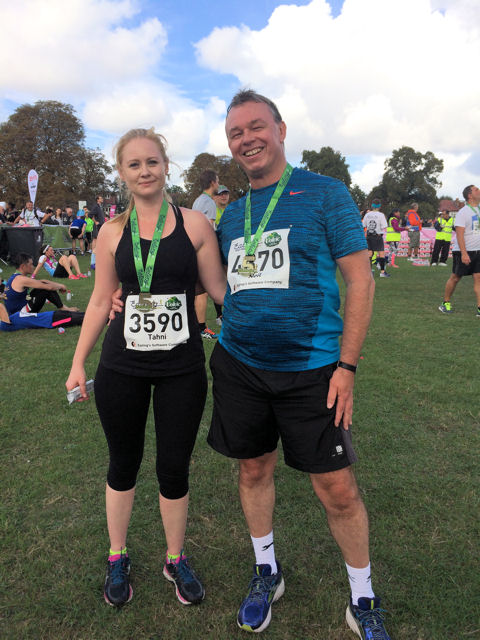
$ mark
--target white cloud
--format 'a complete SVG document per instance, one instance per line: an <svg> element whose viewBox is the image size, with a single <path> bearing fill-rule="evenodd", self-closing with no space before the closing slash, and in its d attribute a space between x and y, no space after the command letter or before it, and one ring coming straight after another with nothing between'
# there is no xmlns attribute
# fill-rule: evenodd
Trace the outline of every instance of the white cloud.
<svg viewBox="0 0 480 640"><path fill-rule="evenodd" d="M17 0L13 2L1 0L0 5L3 25L15 25L14 39L1 48L0 86L7 88L10 95L23 95L28 99L49 98L53 95L60 96L87 96L103 88L144 75L158 64L167 44L166 30L156 18L146 20L136 27L126 28L121 25L139 11L138 3L133 0L47 0Z"/></svg>
<svg viewBox="0 0 480 640"><path fill-rule="evenodd" d="M356 184L360 186L364 192L368 194L374 186L378 185L382 178L385 168L384 166L387 156L372 156L367 158L362 168L351 172L352 184Z"/></svg>
<svg viewBox="0 0 480 640"><path fill-rule="evenodd" d="M346 154L386 154L404 144L421 151L442 149L454 154L476 148L480 134L480 85L477 80L480 55L480 37L469 21L474 20L480 25L480 8L477 0L401 0L345 0L341 14L333 19L326 0L314 0L307 6L279 6L273 13L267 26L258 32L244 26L213 30L211 34L196 44L198 61L202 65L218 72L234 74L242 85L248 85L276 100L289 128L287 142L291 153L298 154L304 149L330 145Z"/></svg>

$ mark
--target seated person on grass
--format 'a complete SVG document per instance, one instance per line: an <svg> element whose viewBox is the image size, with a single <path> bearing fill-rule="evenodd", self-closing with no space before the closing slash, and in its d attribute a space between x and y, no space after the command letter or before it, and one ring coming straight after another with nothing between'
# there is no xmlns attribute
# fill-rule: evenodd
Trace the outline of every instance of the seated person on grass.
<svg viewBox="0 0 480 640"><path fill-rule="evenodd" d="M0 331L10 332L30 328L36 329L41 328L55 329L60 327L64 328L81 325L84 317L84 312L60 310L38 313L30 313L23 311L16 312L9 316L4 304L0 303ZM0 297L2 299L3 293Z"/></svg>
<svg viewBox="0 0 480 640"><path fill-rule="evenodd" d="M11 315L19 311L24 310L28 313L36 313L40 311L47 299L59 309L66 311L78 311L78 308L65 306L59 296L58 291L66 292L65 285L45 280L34 280L30 277L34 270L32 255L20 252L16 258L17 270L8 280L5 286L5 304L8 314Z"/></svg>
<svg viewBox="0 0 480 640"><path fill-rule="evenodd" d="M71 255L67 256L63 255L57 260L55 257L54 250L50 245L47 244L42 246L41 253L38 263L33 272L32 278L35 278L37 274L43 266L47 272L51 277L75 279L84 278L88 277L85 274L81 273L78 261L75 255ZM75 275L72 270L76 271Z"/></svg>

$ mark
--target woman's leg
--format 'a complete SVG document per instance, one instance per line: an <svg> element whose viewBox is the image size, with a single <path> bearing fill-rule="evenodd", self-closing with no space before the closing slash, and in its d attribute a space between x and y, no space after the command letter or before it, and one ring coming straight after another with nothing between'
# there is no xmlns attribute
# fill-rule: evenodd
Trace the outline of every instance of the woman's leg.
<svg viewBox="0 0 480 640"><path fill-rule="evenodd" d="M69 263L71 269L75 269L77 276L81 273L79 265L78 260L75 255L71 255L66 259L70 262Z"/></svg>
<svg viewBox="0 0 480 640"><path fill-rule="evenodd" d="M125 547L128 527L134 498L136 478L143 455L145 426L150 402L151 387L149 379L124 375L99 365L95 380L95 397L97 408L107 441L110 455L110 462L107 476L106 505L107 520L111 549L118 550Z"/></svg>
<svg viewBox="0 0 480 640"><path fill-rule="evenodd" d="M70 262L69 258L74 257L72 256L68 256L62 255L59 259L58 261L60 265L64 267L68 274L68 276L73 275L73 273L70 266Z"/></svg>
<svg viewBox="0 0 480 640"><path fill-rule="evenodd" d="M167 544L167 552L172 555L178 555L183 548L188 508L188 481L190 458L195 442L205 402L207 387L205 369L188 374L156 379L153 398L157 444L157 475L160 490L159 503Z"/></svg>

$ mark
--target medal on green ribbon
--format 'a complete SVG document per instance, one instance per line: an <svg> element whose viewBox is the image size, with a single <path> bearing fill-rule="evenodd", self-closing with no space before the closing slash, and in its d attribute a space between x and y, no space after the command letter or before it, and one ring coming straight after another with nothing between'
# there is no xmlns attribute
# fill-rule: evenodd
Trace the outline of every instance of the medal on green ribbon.
<svg viewBox="0 0 480 640"><path fill-rule="evenodd" d="M155 230L152 238L145 268L144 268L141 250L137 213L135 207L130 214L130 225L132 241L134 261L140 288L139 304L142 308L148 306L148 301L151 284L156 256L158 251L166 219L168 211L168 202L164 200L158 217Z"/></svg>
<svg viewBox="0 0 480 640"><path fill-rule="evenodd" d="M257 229L253 237L251 235L251 208L250 189L246 198L245 210L244 241L245 255L242 261L242 265L237 270L238 274L247 277L254 275L258 269L255 260L255 252L258 246L260 239L281 196L289 180L293 170L293 168L288 162L278 183Z"/></svg>

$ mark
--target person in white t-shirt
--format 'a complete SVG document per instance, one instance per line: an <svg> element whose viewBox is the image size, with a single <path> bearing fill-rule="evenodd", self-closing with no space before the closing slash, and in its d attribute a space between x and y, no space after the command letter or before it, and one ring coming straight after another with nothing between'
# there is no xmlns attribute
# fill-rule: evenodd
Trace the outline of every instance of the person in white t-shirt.
<svg viewBox="0 0 480 640"><path fill-rule="evenodd" d="M371 259L375 251L377 253L381 271L379 277L391 277L385 270L384 232L386 232L387 226L387 222L384 214L380 211L381 203L380 199L372 199L371 208L365 215L362 222L366 233L367 245Z"/></svg>
<svg viewBox="0 0 480 640"><path fill-rule="evenodd" d="M480 189L474 185L469 185L462 191L466 204L455 216L455 223L456 241L452 247L453 263L452 274L446 284L443 304L439 306L439 310L444 313L452 313L451 298L456 286L462 277L472 275L474 291L477 302L476 316L480 318Z"/></svg>
<svg viewBox="0 0 480 640"><path fill-rule="evenodd" d="M45 217L45 213L41 211L35 207L32 201L28 201L24 209L20 213L16 219L14 224L18 225L31 226L37 227L41 226L41 220Z"/></svg>

